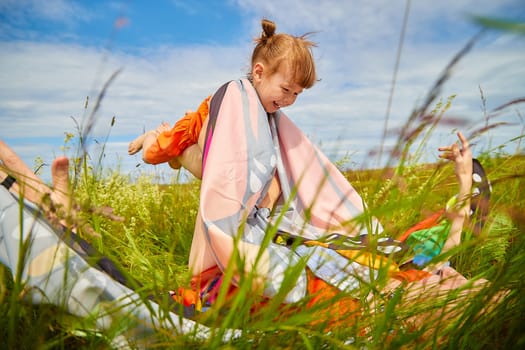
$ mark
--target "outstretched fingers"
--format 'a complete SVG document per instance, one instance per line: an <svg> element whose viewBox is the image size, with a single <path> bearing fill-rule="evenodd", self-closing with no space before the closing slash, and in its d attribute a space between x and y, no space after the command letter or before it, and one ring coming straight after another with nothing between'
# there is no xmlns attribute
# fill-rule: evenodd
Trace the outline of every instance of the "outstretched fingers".
<svg viewBox="0 0 525 350"><path fill-rule="evenodd" d="M462 146L464 149L469 148L469 143L467 139L465 137L461 132L458 132L457 135L462 144Z"/></svg>
<svg viewBox="0 0 525 350"><path fill-rule="evenodd" d="M472 158L472 155L469 143L467 139L465 137L461 132L458 132L457 135L461 143L461 149L460 151L462 156L466 158Z"/></svg>
<svg viewBox="0 0 525 350"><path fill-rule="evenodd" d="M455 166L455 173L458 178L461 184L459 185L464 184L466 188L470 186L467 180L471 178L473 165L472 160L472 154L468 140L464 136L460 131L457 134L461 148L457 143L447 146L437 148L441 152L439 156L440 158L449 160L454 162Z"/></svg>
<svg viewBox="0 0 525 350"><path fill-rule="evenodd" d="M471 152L468 140L464 136L461 132L458 132L457 135L461 144L461 149L458 144L459 143L454 143L448 146L443 146L438 148L439 151L442 152L439 156L440 158L447 159L454 161L460 158L471 158Z"/></svg>

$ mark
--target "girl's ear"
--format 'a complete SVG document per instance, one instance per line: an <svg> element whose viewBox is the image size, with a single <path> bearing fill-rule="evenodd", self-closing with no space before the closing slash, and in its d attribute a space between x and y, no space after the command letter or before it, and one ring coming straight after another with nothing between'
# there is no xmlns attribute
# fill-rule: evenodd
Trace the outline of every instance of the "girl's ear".
<svg viewBox="0 0 525 350"><path fill-rule="evenodd" d="M252 69L252 75L254 82L258 82L257 83L261 81L264 71L264 64L260 62L256 62L258 63L255 63Z"/></svg>

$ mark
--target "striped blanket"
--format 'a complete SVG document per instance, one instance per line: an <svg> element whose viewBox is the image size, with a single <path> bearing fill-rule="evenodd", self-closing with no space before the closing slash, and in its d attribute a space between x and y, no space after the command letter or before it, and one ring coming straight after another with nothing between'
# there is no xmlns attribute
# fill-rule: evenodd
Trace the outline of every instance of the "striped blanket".
<svg viewBox="0 0 525 350"><path fill-rule="evenodd" d="M305 264L303 273L299 276L294 288L287 294L286 303L300 300L307 291L307 269L316 276L343 291L358 290L360 281L368 281L374 272L368 265L349 260L333 249L319 245L299 245L292 247L278 242L274 239L279 232L314 241L322 240L329 235L335 234L339 237L355 237L380 233L382 229L375 219L367 217L362 199L331 161L304 135L282 111L269 115L265 112L251 83L247 80L237 80L223 85L214 95L210 103L210 112L205 145L203 152L203 172L199 211L190 254L190 266L195 276L217 265L223 271L230 265L237 253L245 264L236 274L254 273L264 291L264 296L271 297L279 291L287 269L298 264ZM274 177L279 179L283 195L276 210L262 207L262 202Z"/></svg>

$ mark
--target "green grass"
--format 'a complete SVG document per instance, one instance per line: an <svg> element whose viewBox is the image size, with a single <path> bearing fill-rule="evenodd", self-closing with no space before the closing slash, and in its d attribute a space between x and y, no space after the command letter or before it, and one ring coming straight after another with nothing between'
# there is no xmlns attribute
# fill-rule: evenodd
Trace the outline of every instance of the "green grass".
<svg viewBox="0 0 525 350"><path fill-rule="evenodd" d="M318 349L355 348L379 349L434 348L467 349L517 349L525 346L525 297L525 196L525 156L505 154L498 147L478 155L493 185L490 214L482 233L476 237L465 231L464 242L452 253L451 262L458 271L474 281L484 278L490 281L481 291L462 296L455 292L439 297L421 298L409 303L401 293L386 299L379 291L385 282L384 274L370 283L363 283L361 290L361 314L348 316L348 322L337 328L328 328L333 302L344 294L309 309L304 307L306 301L284 307L282 301L288 290L294 285L300 266L287 271L287 280L278 294L255 312L251 309L261 301L251 290L251 275L241 278L237 294L231 299L220 297L212 309L199 316L199 321L215 330L216 334L207 341L197 342L189 336L181 336L163 329L157 329L158 348L229 348ZM170 290L189 286L190 275L187 264L199 199L199 182L179 184L175 176L172 184L159 185L153 177L142 177L134 181L116 169L104 169L87 161L90 157L72 157L76 166L72 168L73 195L80 208L80 234L101 252L112 259L128 277L136 281L136 289L144 299L151 295L166 299ZM367 203L370 213L378 218L389 235L395 237L414 224L442 207L457 190L451 163L418 164L421 143L427 139L444 111L436 108L428 116L423 109L419 113L424 119L412 116L399 137L399 147L393 151L401 156L397 166L380 169L345 171L346 177ZM93 320L76 318L55 306L27 304L23 297L24 283L14 281L7 269L0 267L0 346L11 349L75 349L109 348L117 328L101 332L93 330ZM242 337L228 344L221 343L221 335L228 329L242 329ZM366 297L371 294L379 306L372 308ZM497 303L491 301L503 292L504 298ZM91 227L100 236L93 236L85 227ZM412 323L415 318L421 321L415 328ZM166 303L162 303L163 310L170 310ZM521 135L511 142L520 142Z"/></svg>
<svg viewBox="0 0 525 350"><path fill-rule="evenodd" d="M245 335L231 344L229 348L303 348L307 349L353 347L359 348L366 345L368 349L416 348L497 349L520 348L525 342L523 319L525 312L524 288L525 266L525 198L525 156L481 156L493 185L490 216L481 236L467 239L451 260L460 272L471 278L484 277L493 282L480 293L472 295L462 301L458 316L447 321L425 323L417 329L408 329L405 321L419 315L433 314L443 306L433 300L421 300L415 305L402 305L395 297L385 303L385 313L366 309L353 326L329 331L320 324L310 324L319 316L299 305L294 305L290 313L283 312L278 298L254 314L250 312L250 304L257 302L245 282L241 285L239 294L218 310L205 313L201 321L221 331L228 327L245 330ZM199 183L158 185L149 178L140 178L135 184L119 172L110 172L94 181L91 174L75 190L75 196L82 205L85 219L101 234L101 238L84 237L106 255L112 258L130 276L141 283L144 294L160 295L188 283L187 261L198 203ZM385 225L387 232L396 235L431 212L440 208L455 191L451 165L413 165L404 168L402 174L394 169L365 170L348 172L347 177L370 205L370 209ZM87 330L84 322L68 315L56 307L27 305L19 295L10 275L3 268L2 273L0 317L0 337L16 348L109 348L110 335ZM227 348L216 338L204 343L196 343L188 337L177 337L159 331L165 348L191 347L208 348ZM481 312L492 296L502 290L509 291L504 301L494 305L492 310ZM110 206L116 215L123 217L124 221L116 221L88 208L99 208ZM365 336L361 335L362 328L372 330ZM318 307L329 310L330 303ZM372 284L364 293L373 289Z"/></svg>

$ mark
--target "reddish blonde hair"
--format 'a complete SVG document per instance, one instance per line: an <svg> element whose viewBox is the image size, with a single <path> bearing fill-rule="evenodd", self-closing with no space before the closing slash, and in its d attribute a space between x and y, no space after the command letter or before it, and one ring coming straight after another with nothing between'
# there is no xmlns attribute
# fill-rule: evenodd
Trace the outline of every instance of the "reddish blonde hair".
<svg viewBox="0 0 525 350"><path fill-rule="evenodd" d="M313 42L307 39L308 34L297 37L292 35L283 33L275 34L276 27L275 23L264 18L261 22L263 31L260 37L255 39L256 45L253 52L251 62L252 68L258 61L263 63L268 67L270 75L277 72L284 63L292 72L294 82L303 88L307 89L313 86L317 80L315 65L311 49L316 46Z"/></svg>

